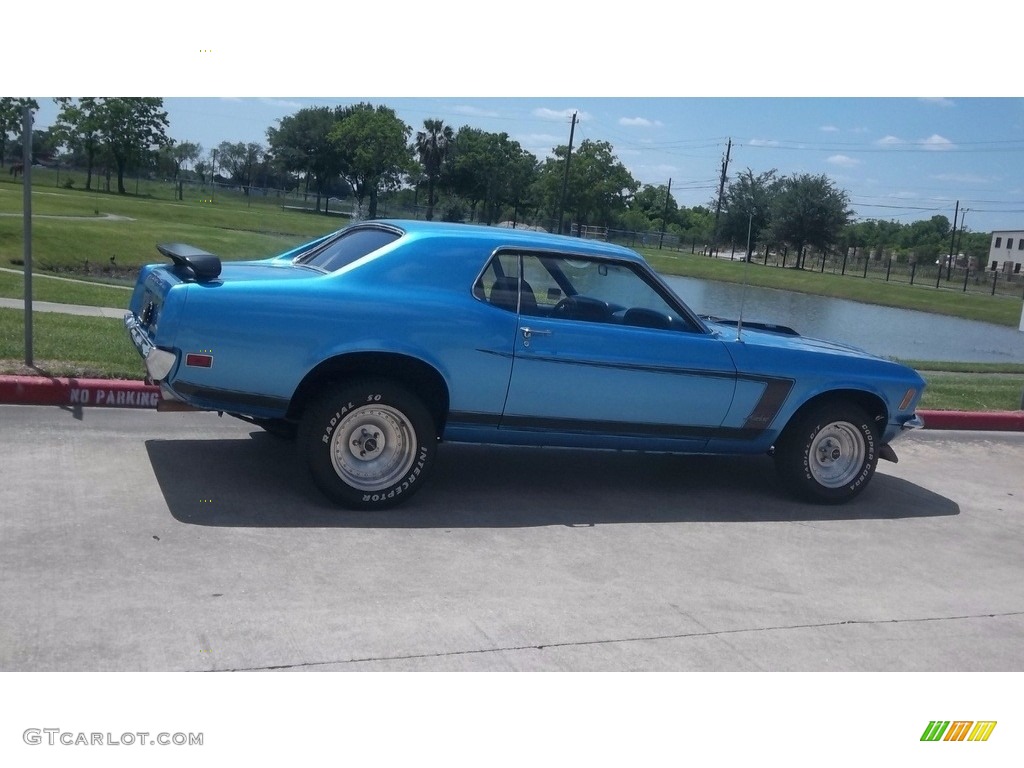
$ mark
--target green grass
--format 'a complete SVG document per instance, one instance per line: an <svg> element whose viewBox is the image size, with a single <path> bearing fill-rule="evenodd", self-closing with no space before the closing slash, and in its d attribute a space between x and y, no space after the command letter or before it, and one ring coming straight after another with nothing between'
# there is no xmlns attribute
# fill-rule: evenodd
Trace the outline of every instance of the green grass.
<svg viewBox="0 0 1024 768"><path fill-rule="evenodd" d="M842 276L808 270L785 269L752 262L745 268L741 257L735 261L647 248L639 250L654 267L662 273L708 280L736 283L747 281L752 285L953 316L1018 328L1024 303L1020 298L960 292L956 287L937 289L924 283L914 285L884 282L876 278L867 279L849 274Z"/></svg>
<svg viewBox="0 0 1024 768"><path fill-rule="evenodd" d="M131 294L130 289L82 282L75 282L34 274L32 282L33 300L104 307L127 307ZM24 279L22 275L0 271L0 297L24 299Z"/></svg>
<svg viewBox="0 0 1024 768"><path fill-rule="evenodd" d="M346 224L347 219L310 214L281 207L299 203L292 199L263 198L251 203L241 195L221 193L213 202L194 196L181 201L61 189L47 185L47 178L36 178L33 185L32 205L33 209L32 240L33 266L39 270L106 266L113 256L118 267L132 267L163 260L154 247L161 242L187 242L228 259L268 257ZM23 258L23 221L20 215L0 215L0 265L9 267ZM22 184L0 179L0 214L22 213ZM48 216L70 216L83 218L44 218ZM124 218L104 218L108 214Z"/></svg>
<svg viewBox="0 0 1024 768"><path fill-rule="evenodd" d="M979 374L927 372L921 372L928 385L918 408L926 410L996 411L1021 409L1022 395L1024 391L1024 375Z"/></svg>
<svg viewBox="0 0 1024 768"><path fill-rule="evenodd" d="M996 374L994 373L1011 374L1024 374L1024 363L1008 363L1004 362L994 363L946 361L931 361L899 360L904 364L921 372L926 371L933 371L955 373Z"/></svg>
<svg viewBox="0 0 1024 768"><path fill-rule="evenodd" d="M128 339L121 321L114 319L75 316L51 313L33 313L33 356L37 371L53 376L75 376L109 378L143 379L146 374L141 359ZM24 369L24 314L21 310L0 308L0 373L33 373Z"/></svg>

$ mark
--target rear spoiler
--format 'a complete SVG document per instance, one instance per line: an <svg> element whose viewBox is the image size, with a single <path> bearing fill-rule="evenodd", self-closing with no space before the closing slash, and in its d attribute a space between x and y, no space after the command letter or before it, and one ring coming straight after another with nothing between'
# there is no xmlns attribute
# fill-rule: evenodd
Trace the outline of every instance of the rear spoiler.
<svg viewBox="0 0 1024 768"><path fill-rule="evenodd" d="M212 280L218 277L221 271L221 261L217 256L189 245L180 243L169 243L167 244L157 244L157 249L161 254L171 259L176 267L180 268L189 273L199 282L204 282Z"/></svg>

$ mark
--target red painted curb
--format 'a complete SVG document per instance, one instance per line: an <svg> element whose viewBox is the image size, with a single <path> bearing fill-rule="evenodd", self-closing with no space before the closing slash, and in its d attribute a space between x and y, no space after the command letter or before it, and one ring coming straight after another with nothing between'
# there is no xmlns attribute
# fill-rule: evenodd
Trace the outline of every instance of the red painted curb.
<svg viewBox="0 0 1024 768"><path fill-rule="evenodd" d="M926 429L947 430L1019 431L1024 431L1024 411L963 412L955 411L917 411L918 415L924 420Z"/></svg>
<svg viewBox="0 0 1024 768"><path fill-rule="evenodd" d="M115 380L80 378L56 378L29 376L0 375L0 403L5 404L138 408L156 408L160 400L159 387L132 380Z"/></svg>

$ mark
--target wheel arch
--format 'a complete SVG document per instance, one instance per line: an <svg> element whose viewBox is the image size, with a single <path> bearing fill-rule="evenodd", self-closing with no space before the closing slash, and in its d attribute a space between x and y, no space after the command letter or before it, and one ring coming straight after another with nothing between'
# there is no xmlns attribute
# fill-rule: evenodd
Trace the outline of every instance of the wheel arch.
<svg viewBox="0 0 1024 768"><path fill-rule="evenodd" d="M820 393L808 399L791 415L786 424L780 431L776 443L781 440L792 424L797 423L804 414L811 410L826 404L851 403L863 409L878 427L877 435L881 437L888 419L888 410L883 398L876 394L869 391L849 388L841 388Z"/></svg>
<svg viewBox="0 0 1024 768"><path fill-rule="evenodd" d="M442 434L449 410L449 388L444 378L436 368L420 359L405 354L386 352L359 352L339 355L323 361L307 373L298 386L289 403L287 418L294 421L299 420L310 401L325 387L333 383L341 383L360 378L383 378L401 386L420 398L434 420L438 435Z"/></svg>

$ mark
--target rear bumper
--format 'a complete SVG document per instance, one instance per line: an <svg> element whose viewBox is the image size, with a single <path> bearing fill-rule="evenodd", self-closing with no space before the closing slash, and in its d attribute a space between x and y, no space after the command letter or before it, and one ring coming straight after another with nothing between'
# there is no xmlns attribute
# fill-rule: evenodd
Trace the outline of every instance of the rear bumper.
<svg viewBox="0 0 1024 768"><path fill-rule="evenodd" d="M124 324L129 337L138 352L143 359L149 377L155 382L161 382L169 375L177 360L177 354L157 347L153 342L132 311L127 311L124 316Z"/></svg>

